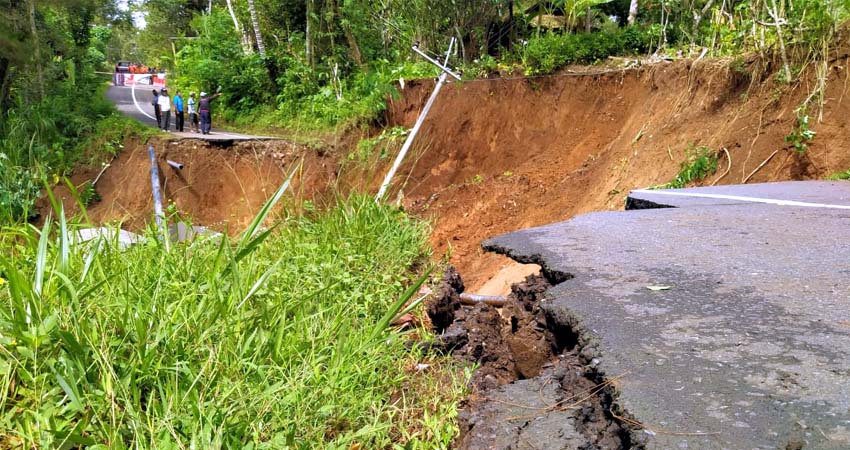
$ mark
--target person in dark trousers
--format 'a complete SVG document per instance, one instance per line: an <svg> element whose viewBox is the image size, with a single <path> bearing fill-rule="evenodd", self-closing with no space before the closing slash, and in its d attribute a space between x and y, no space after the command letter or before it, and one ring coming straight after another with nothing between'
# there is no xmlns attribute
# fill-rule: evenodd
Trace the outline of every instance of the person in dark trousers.
<svg viewBox="0 0 850 450"><path fill-rule="evenodd" d="M199 102L198 109L200 114L201 130L202 134L210 134L211 126L211 101L221 95L221 92L208 97L206 92L201 92L201 98Z"/></svg>
<svg viewBox="0 0 850 450"><path fill-rule="evenodd" d="M181 95L180 91L178 89L173 100L175 112L175 125L177 132L184 132L184 102Z"/></svg>
<svg viewBox="0 0 850 450"><path fill-rule="evenodd" d="M161 129L165 132L169 132L171 111L171 100L168 94L167 88L162 88L160 93L159 100L160 109L162 117L162 125Z"/></svg>
<svg viewBox="0 0 850 450"><path fill-rule="evenodd" d="M156 122L158 128L161 128L161 112L159 102L159 92L155 89L151 92L153 92L152 104L154 108Z"/></svg>
<svg viewBox="0 0 850 450"><path fill-rule="evenodd" d="M191 92L189 98L187 102L190 124L190 129L192 132L199 133L199 117L198 117L196 101L194 92Z"/></svg>

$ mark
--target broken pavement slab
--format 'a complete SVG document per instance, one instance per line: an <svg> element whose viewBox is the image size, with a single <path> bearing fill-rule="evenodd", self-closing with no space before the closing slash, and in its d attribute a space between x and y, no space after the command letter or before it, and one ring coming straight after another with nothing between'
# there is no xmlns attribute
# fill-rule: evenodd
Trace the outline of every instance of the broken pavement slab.
<svg viewBox="0 0 850 450"><path fill-rule="evenodd" d="M646 448L753 449L799 448L850 449L850 248L850 210L745 202L734 202L673 208L587 214L566 222L511 233L484 242L484 247L524 262L538 262L546 271L567 273L574 277L551 289L543 307L550 319L575 331L583 358L607 378L619 377L614 403L644 427L634 430L635 441L646 441ZM790 195L785 200L847 205L846 186L839 183L831 195L824 183L814 183L810 193L803 184L792 188L808 195ZM755 191L735 187L742 196L767 196L758 184ZM669 290L649 291L649 285L672 286ZM704 188L696 192L715 192Z"/></svg>

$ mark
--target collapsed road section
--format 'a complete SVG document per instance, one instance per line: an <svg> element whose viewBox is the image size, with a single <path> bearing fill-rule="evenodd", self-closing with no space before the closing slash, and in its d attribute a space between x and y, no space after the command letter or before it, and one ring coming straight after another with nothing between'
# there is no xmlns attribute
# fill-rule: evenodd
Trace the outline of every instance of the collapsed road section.
<svg viewBox="0 0 850 450"><path fill-rule="evenodd" d="M850 184L821 182L637 192L630 204L653 209L586 214L569 221L507 234L484 242L485 249L541 264L547 272L569 274L572 278L552 288L538 304L550 326L570 329L580 363L592 369L611 390L606 414L627 425L631 445L650 448L749 449L837 449L850 447L850 245ZM540 402L545 402L551 382L536 382ZM558 434L558 427L542 427Z"/></svg>

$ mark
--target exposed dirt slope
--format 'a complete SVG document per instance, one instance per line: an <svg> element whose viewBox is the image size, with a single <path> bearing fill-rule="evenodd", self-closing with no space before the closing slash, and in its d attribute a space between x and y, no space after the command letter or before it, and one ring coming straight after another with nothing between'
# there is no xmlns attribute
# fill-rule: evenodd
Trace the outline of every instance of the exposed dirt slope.
<svg viewBox="0 0 850 450"><path fill-rule="evenodd" d="M230 142L208 142L200 140L174 140L154 138L149 144L154 146L160 173L160 183L165 207L173 205L180 214L191 219L196 223L221 231L238 232L244 229L271 195L275 192L298 161L304 161L301 169L295 178L291 190L298 198L315 199L323 198L335 182L337 166L335 159L312 150L283 140ZM89 217L93 223L120 222L125 229L138 230L153 218L153 206L151 190L151 168L147 144L132 142L125 144L125 150L113 160L96 185L96 190L102 200L92 204L87 208ZM72 180L78 185L95 178L100 170L82 167L73 175ZM64 201L66 210L76 211L76 206L67 189L58 188L57 193ZM176 170L167 164L167 159L184 164L183 170Z"/></svg>
<svg viewBox="0 0 850 450"><path fill-rule="evenodd" d="M822 121L813 116L810 127L818 133L805 154L795 152L785 139L795 126L796 109L815 87L815 77L794 86L778 85L770 79L752 79L752 67L723 61L678 62L590 76L565 75L530 79L484 80L450 85L441 93L398 179L405 182L403 190L391 192L388 199L401 199L409 211L434 220L432 240L438 256L451 251L451 262L458 267L474 293L507 263L503 257L481 254L480 240L510 231L566 219L593 210L620 209L629 190L668 182L676 176L688 145L705 145L721 154L719 173L701 183L715 182L730 163L720 149L729 149L731 171L717 181L722 184L741 183L753 170L774 155L748 182L819 178L850 168L850 140L847 60L841 58L828 72ZM155 140L166 198L199 224L235 231L245 225L279 184L291 162L305 157L304 169L294 187L300 198L322 201L335 191L376 190L402 140L398 138L381 160L376 152L366 157L356 148L357 130L321 151L283 141L247 142L218 146L195 140ZM139 229L152 215L147 146L131 142L100 179L97 189L103 200L89 209L93 222L123 220L129 228ZM385 120L388 125L412 126L434 83L427 81L408 82L400 98L392 101ZM96 176L99 169L79 170L74 179L77 184ZM187 167L179 174L165 164L165 158L183 162Z"/></svg>
<svg viewBox="0 0 850 450"><path fill-rule="evenodd" d="M479 243L484 238L518 229L563 220L587 211L622 208L627 191L673 180L690 144L729 149L733 166L719 184L740 183L775 151L779 151L749 182L820 178L850 167L850 134L846 120L850 113L850 99L845 99L848 73L843 60L829 71L822 123L813 118L810 127L818 133L805 155L794 152L784 138L794 128L797 107L811 92L814 82L792 86L778 85L770 80L752 80L746 71L730 69L730 62L717 60L694 63L685 61L596 76L559 76L532 79L484 80L450 86L441 93L425 125L407 169L409 177L403 193L407 207L436 221L432 241L438 253L452 250L452 259L473 289L491 276L499 257L480 254ZM434 84L427 81L408 85L401 98L392 102L388 116L390 125L411 126ZM726 170L729 161L722 154L718 174L702 183L710 184Z"/></svg>

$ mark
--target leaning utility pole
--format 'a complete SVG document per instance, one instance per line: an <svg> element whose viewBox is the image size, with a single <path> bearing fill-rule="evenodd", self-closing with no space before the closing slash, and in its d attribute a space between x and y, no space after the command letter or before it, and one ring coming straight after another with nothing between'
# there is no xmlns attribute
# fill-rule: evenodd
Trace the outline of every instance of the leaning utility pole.
<svg viewBox="0 0 850 450"><path fill-rule="evenodd" d="M442 64L438 61L433 59L418 48L418 43L414 44L412 50L442 70L433 91L410 133L406 139L392 167L386 176L375 198L376 203L380 202L386 191L393 177L411 146L426 117L442 87L445 83L449 75L459 81L461 80L460 76L451 71L447 66L455 41L454 36L450 41L449 47L444 61Z"/></svg>

